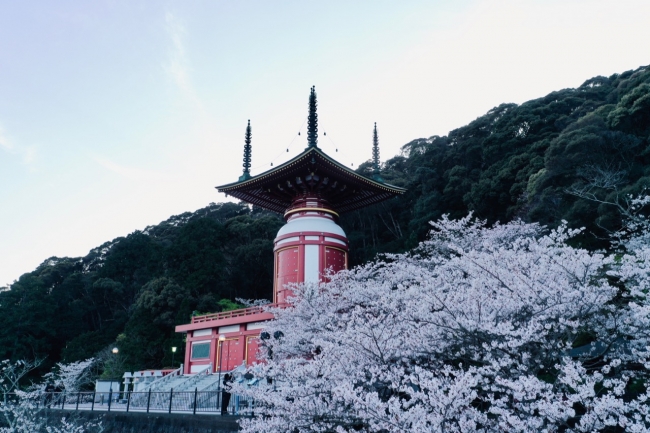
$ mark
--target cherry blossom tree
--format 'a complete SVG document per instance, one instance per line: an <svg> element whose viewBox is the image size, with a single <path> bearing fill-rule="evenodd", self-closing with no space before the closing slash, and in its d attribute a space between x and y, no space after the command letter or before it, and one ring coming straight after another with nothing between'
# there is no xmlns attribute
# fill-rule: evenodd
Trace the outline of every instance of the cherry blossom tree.
<svg viewBox="0 0 650 433"><path fill-rule="evenodd" d="M0 405L0 433L99 433L103 431L101 423L82 422L73 415L66 414L60 418L44 416L45 407L42 400L43 384L32 385L27 391L19 389L19 382L30 372L41 364L43 360L13 362L6 360L0 363L0 382L3 388L4 398ZM66 364L58 363L53 371L44 376L45 381L52 380L63 384L67 392L77 391L79 386L87 381L89 368L95 360L89 359L87 360Z"/></svg>
<svg viewBox="0 0 650 433"><path fill-rule="evenodd" d="M83 422L74 414L62 414L60 418L52 416L48 419L45 415L43 407L37 404L37 400L33 393L17 391L19 400L8 404L4 402L0 407L0 412L2 415L3 424L0 428L0 433L100 433L105 430L100 423L95 423Z"/></svg>
<svg viewBox="0 0 650 433"><path fill-rule="evenodd" d="M57 363L52 371L44 375L44 380L62 384L62 389L68 392L78 392L80 387L91 382L92 373L91 368L96 361L93 357L89 359L66 364L62 363Z"/></svg>
<svg viewBox="0 0 650 433"><path fill-rule="evenodd" d="M648 380L650 328L650 304L646 296L650 285L650 250L643 229L615 254L592 252L568 245L580 231L563 226L549 231L537 225L517 222L490 227L470 217L455 221L444 218L433 225L430 239L408 254L387 256L382 260L331 276L330 283L296 285L290 308L271 310L277 318L265 329L264 362L251 369L252 374L272 380L270 387L248 388L240 384L234 392L250 395L257 401L263 416L240 421L244 432L350 432L550 432L649 431L650 423Z"/></svg>
<svg viewBox="0 0 650 433"><path fill-rule="evenodd" d="M11 392L19 388L20 381L28 374L32 371L37 368L43 363L44 359L37 359L32 361L19 360L15 362L11 362L10 360L6 360L0 361L0 386L4 394Z"/></svg>

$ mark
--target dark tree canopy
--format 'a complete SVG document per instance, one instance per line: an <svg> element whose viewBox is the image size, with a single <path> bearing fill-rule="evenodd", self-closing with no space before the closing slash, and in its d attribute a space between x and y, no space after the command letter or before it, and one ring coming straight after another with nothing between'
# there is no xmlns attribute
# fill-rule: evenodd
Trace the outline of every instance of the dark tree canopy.
<svg viewBox="0 0 650 433"><path fill-rule="evenodd" d="M589 79L577 89L565 89L522 104L502 104L467 125L452 131L447 136L416 139L402 147L402 154L383 163L381 174L385 181L408 189L407 193L390 201L343 216L342 225L350 237L352 264L359 264L371 259L379 252L400 252L412 247L425 238L429 221L438 219L443 213L457 219L472 211L478 217L492 223L498 221L504 222L517 218L553 226L566 219L573 227L587 227L585 234L577 240L585 247L608 247L603 240L609 232L620 227L621 217L616 207L576 196L571 191L590 191L598 201L614 202L650 186L650 68L642 67L634 71ZM370 162L359 166L359 172L370 176L372 169Z"/></svg>
<svg viewBox="0 0 650 433"><path fill-rule="evenodd" d="M211 205L195 212L175 216L159 224L114 240L94 249L84 258L50 258L33 271L22 276L6 291L0 292L1 354L2 358L25 359L48 356L45 368L58 360L71 361L90 357L107 346L118 344L126 367L135 369L171 366L171 347L176 346L183 350L182 337L174 332L175 325L188 322L193 312L215 312L227 308L236 308L235 297L271 299L273 266L272 240L283 222L279 216L240 204L224 203Z"/></svg>

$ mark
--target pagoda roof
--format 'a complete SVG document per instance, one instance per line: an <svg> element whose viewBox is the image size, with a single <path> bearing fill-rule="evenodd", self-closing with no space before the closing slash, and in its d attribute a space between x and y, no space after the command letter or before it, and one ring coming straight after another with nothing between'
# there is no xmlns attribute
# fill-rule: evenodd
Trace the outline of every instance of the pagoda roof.
<svg viewBox="0 0 650 433"><path fill-rule="evenodd" d="M236 182L216 187L218 191L263 208L283 214L291 205L296 196L308 193L317 194L328 201L338 212L347 212L368 206L404 193L405 189L365 177L334 160L317 147L308 147L305 151L288 161L261 174Z"/></svg>

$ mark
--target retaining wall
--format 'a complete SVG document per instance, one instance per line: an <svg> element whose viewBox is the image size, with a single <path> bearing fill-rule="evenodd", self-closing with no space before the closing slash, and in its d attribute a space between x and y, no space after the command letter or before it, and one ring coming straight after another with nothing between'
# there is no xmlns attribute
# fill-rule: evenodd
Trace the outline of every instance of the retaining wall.
<svg viewBox="0 0 650 433"><path fill-rule="evenodd" d="M64 416L84 422L92 422L96 423L101 421L104 428L104 433L226 433L235 432L239 430L236 416L202 415L149 413L129 412L104 412L48 410L43 412L43 416L49 419L59 420Z"/></svg>

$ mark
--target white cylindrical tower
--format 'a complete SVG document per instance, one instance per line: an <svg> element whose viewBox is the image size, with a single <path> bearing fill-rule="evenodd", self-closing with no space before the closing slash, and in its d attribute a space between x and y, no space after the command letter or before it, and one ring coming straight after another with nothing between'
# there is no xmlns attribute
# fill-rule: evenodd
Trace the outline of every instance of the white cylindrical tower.
<svg viewBox="0 0 650 433"><path fill-rule="evenodd" d="M286 303L287 297L291 295L290 284L294 283L323 281L328 270L336 272L347 268L348 246L348 240L343 230L337 223L338 215L324 198L306 195L294 199L291 206L287 210L284 215L287 222L279 231L274 241L275 267L274 292L274 302L280 304Z"/></svg>

